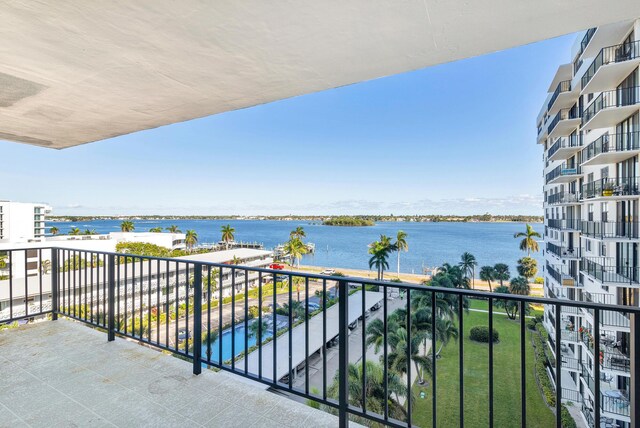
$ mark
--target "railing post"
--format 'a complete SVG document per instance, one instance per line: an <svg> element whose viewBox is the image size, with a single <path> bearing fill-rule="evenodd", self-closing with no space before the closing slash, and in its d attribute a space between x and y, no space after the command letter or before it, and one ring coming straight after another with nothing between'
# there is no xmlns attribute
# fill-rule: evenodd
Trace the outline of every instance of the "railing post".
<svg viewBox="0 0 640 428"><path fill-rule="evenodd" d="M193 342L193 374L198 375L201 373L202 365L201 357L202 349L202 265L198 264L194 264L194 303L193 307L194 315L194 322L192 344Z"/></svg>
<svg viewBox="0 0 640 428"><path fill-rule="evenodd" d="M339 428L347 428L349 423L347 410L348 408L348 367L349 363L348 352L348 334L349 330L348 311L348 286L346 281L338 281L338 288L339 324ZM367 370L364 366L362 370Z"/></svg>
<svg viewBox="0 0 640 428"><path fill-rule="evenodd" d="M52 254L51 255L52 259L51 266L52 277L51 286L51 296L52 294L51 300L52 320L58 320L59 302L58 298L59 294L59 272L58 249L53 247L51 250Z"/></svg>
<svg viewBox="0 0 640 428"><path fill-rule="evenodd" d="M108 295L107 299L108 321L108 341L115 341L115 271L116 267L115 260L115 255L109 253L108 258Z"/></svg>

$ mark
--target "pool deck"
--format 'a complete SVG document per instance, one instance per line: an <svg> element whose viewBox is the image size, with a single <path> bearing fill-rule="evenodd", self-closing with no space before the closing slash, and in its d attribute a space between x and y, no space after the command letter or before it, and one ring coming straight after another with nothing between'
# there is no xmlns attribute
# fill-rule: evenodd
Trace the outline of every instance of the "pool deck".
<svg viewBox="0 0 640 428"><path fill-rule="evenodd" d="M338 419L334 416L267 391L251 382L230 374L205 370L198 376L192 375L192 364L121 338L108 343L106 334L76 322L61 319L56 321L46 321L0 331L0 427L124 427L155 426L262 427L338 426Z"/></svg>

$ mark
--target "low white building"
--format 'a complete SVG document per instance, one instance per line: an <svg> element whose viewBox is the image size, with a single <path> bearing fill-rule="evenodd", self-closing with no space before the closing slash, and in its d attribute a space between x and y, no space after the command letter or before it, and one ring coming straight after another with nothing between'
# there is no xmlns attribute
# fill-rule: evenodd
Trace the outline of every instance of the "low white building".
<svg viewBox="0 0 640 428"><path fill-rule="evenodd" d="M6 201L0 201L0 243L7 242L25 242L42 240L45 236L45 225L46 215L51 212L51 207L45 204L37 203L26 203Z"/></svg>

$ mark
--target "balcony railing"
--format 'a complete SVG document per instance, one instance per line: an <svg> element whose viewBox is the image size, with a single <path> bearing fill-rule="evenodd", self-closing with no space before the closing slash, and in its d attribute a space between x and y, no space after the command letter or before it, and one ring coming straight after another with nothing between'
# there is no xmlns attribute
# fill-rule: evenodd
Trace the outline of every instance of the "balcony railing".
<svg viewBox="0 0 640 428"><path fill-rule="evenodd" d="M613 196L634 196L639 195L638 177L617 177L613 178L604 178L590 182L584 184L582 188L582 194L584 198L606 197Z"/></svg>
<svg viewBox="0 0 640 428"><path fill-rule="evenodd" d="M577 56L581 56L591 40L597 29L597 27L593 27L593 28L588 29L582 39L580 44L580 48Z"/></svg>
<svg viewBox="0 0 640 428"><path fill-rule="evenodd" d="M571 81L569 80L565 80L567 81L563 81L559 82L559 83L554 91L548 104L548 109L551 109L553 105L557 99L560 94L562 93L571 91Z"/></svg>
<svg viewBox="0 0 640 428"><path fill-rule="evenodd" d="M578 281L571 275L563 271L566 269L562 266L554 266L546 262L546 270L550 276L556 280L560 284L563 286L570 286L572 287L578 285Z"/></svg>
<svg viewBox="0 0 640 428"><path fill-rule="evenodd" d="M551 157L559 150L563 148L576 148L582 146L582 139L580 135L574 134L574 135L559 137L550 148L548 152L548 156Z"/></svg>
<svg viewBox="0 0 640 428"><path fill-rule="evenodd" d="M576 203L578 203L580 199L580 195L576 193L566 192L557 192L559 193L550 194L547 199L547 203L550 204Z"/></svg>
<svg viewBox="0 0 640 428"><path fill-rule="evenodd" d="M561 258L576 258L580 257L580 247L569 247L559 246L555 244L547 242L546 247L547 251L552 253Z"/></svg>
<svg viewBox="0 0 640 428"><path fill-rule="evenodd" d="M582 121L583 125L590 121L595 115L601 111L609 108L629 106L640 103L640 87L630 87L628 88L620 88L613 90L602 92L595 98L583 112Z"/></svg>
<svg viewBox="0 0 640 428"><path fill-rule="evenodd" d="M575 107L565 109L561 109L556 115L550 123L548 127L548 133L550 134L558 124L560 121L564 120L575 119L579 118L579 110Z"/></svg>
<svg viewBox="0 0 640 428"><path fill-rule="evenodd" d="M548 219L547 222L548 227L563 230L580 230L581 224L581 220L577 219Z"/></svg>
<svg viewBox="0 0 640 428"><path fill-rule="evenodd" d="M572 165L562 164L546 174L546 183L548 183L556 178L563 176L573 176L577 179L582 172L581 168L580 166Z"/></svg>
<svg viewBox="0 0 640 428"><path fill-rule="evenodd" d="M602 48L589 67L586 71L581 80L583 90L597 72L601 66L613 63L623 62L637 58L640 54L640 41L635 41L633 42L620 44Z"/></svg>
<svg viewBox="0 0 640 428"><path fill-rule="evenodd" d="M603 394L601 391L601 410L610 413L630 417L630 404L627 393L624 391L616 391L605 391ZM613 392L617 395L613 396L605 395L607 393L612 393Z"/></svg>
<svg viewBox="0 0 640 428"><path fill-rule="evenodd" d="M628 373L630 372L631 362L630 358L626 356L619 352L615 352L604 349L601 348L600 357L600 361L602 369L613 370Z"/></svg>
<svg viewBox="0 0 640 428"><path fill-rule="evenodd" d="M608 134L610 133L605 133L582 150L582 159L584 163L601 154L622 152L636 150L640 150L640 131L633 131L635 132L618 133Z"/></svg>
<svg viewBox="0 0 640 428"><path fill-rule="evenodd" d="M604 283L611 283L635 285L639 285L640 275L640 268L632 266L618 266L610 264L604 259L602 260L583 257L581 260L580 267L581 271Z"/></svg>
<svg viewBox="0 0 640 428"><path fill-rule="evenodd" d="M607 222L585 221L580 222L580 230L583 235L590 237L601 239L609 238L632 239L636 239L640 237L639 227L638 222Z"/></svg>
<svg viewBox="0 0 640 428"><path fill-rule="evenodd" d="M198 375L204 367L212 367L245 377L279 391L323 404L337 414L343 427L352 415L367 421L398 428L415 425L413 407L417 404L411 395L402 407L396 400L402 389L392 389L388 379L409 387L414 383L416 368L411 359L396 372L391 373L388 333L391 323L402 325L407 335L406 355L417 355L430 372L429 391L434 409L438 408L437 372L443 368L435 353L414 344L439 334L430 314L448 318L462 330L468 297L487 301L488 342L488 416L492 418L494 405L493 314L499 303L506 302L518 307L519 349L524 350L530 340L526 330L525 306L530 303L552 306L558 315L566 308L585 308L594 310L597 317L602 310L640 314L640 308L615 306L472 290L329 276L196 261L182 258L161 258L103 252L54 248L41 248L34 250L6 250L12 266L7 279L0 280L1 322L8 323L26 319L64 316L103 329L109 342L119 335L193 361L193 372ZM365 333L372 322L368 315L379 309L380 352L373 358L364 333L355 341L349 339L350 328L360 328ZM528 396L526 352L512 355L520 360L519 370L521 408L519 425L525 424ZM360 368L379 363L384 375L375 396L364 396L369 389L367 371L361 376L351 377ZM560 408L563 393L561 357L555 363L556 425L561 427ZM313 355L323 379L317 390L310 382L309 363ZM335 376L329 375L326 348L338 342ZM561 355L561 316L553 320L555 329L552 338L556 355ZM464 375L459 381L456 396L446 395L445 400L459 399L461 409L466 409ZM455 343L460 356L456 369L465 374L465 339ZM406 318L390 317L391 303L404 311ZM434 411L431 415L433 425L443 424ZM405 293L405 299L388 299L400 291ZM460 421L446 421L462 426L465 412L460 412ZM354 351L360 362L355 364L350 356ZM599 406L596 402L595 415L600 418ZM600 347L600 338L595 336L595 346Z"/></svg>

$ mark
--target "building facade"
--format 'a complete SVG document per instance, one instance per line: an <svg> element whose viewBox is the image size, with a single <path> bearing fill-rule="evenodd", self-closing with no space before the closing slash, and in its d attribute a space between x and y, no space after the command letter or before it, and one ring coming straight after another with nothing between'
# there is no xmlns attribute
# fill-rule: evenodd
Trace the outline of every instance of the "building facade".
<svg viewBox="0 0 640 428"><path fill-rule="evenodd" d="M51 212L51 207L45 204L33 203L25 203L6 201L0 201L0 243L5 242L20 242L39 241L43 239L46 233L45 228L46 215Z"/></svg>
<svg viewBox="0 0 640 428"><path fill-rule="evenodd" d="M640 152L640 19L590 29L579 36L573 47L570 62L559 67L549 87L548 95L537 119L537 141L544 148L545 296L580 301L637 306L640 283L638 208L640 197L638 159ZM601 311L597 330L594 325L594 313L584 309L566 309L559 315L550 304L545 310L544 323L549 333L555 333L558 317L562 331L561 356L553 356L562 359L562 397L578 404L581 417L588 426L595 426L593 411L597 399L607 426L633 427L630 401L634 368L630 356L635 345L631 319L617 312ZM594 335L599 329L600 349L594 349ZM601 369L599 379L595 379L595 364ZM596 397L595 382L599 382L600 396ZM550 339L551 350L555 353L555 343Z"/></svg>

